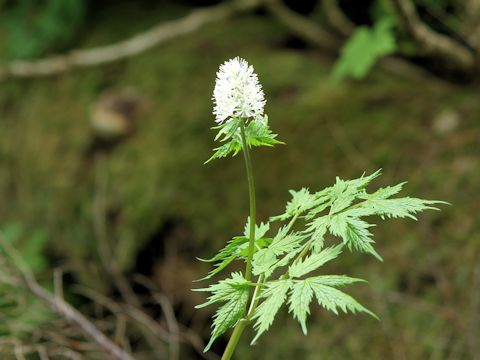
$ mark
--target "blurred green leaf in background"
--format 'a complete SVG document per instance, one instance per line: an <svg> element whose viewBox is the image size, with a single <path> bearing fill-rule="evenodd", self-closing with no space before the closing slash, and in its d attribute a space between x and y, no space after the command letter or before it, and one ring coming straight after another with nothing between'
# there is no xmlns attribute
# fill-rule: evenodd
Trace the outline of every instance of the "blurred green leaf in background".
<svg viewBox="0 0 480 360"><path fill-rule="evenodd" d="M391 18L387 17L379 20L371 27L362 26L358 28L345 44L341 50L341 54L334 66L332 76L335 80L339 80L350 77L357 79L365 77L375 64L377 60L384 56L394 53L397 48L394 35L394 23Z"/></svg>
<svg viewBox="0 0 480 360"><path fill-rule="evenodd" d="M40 57L48 52L63 50L77 34L83 23L86 13L86 2L82 0L20 0L12 3L0 1L0 25L6 33L6 52L9 57L23 59Z"/></svg>
<svg viewBox="0 0 480 360"><path fill-rule="evenodd" d="M17 286L11 286L2 282L0 285L0 292L2 296L0 300L0 336L7 336L19 339L27 339L31 337L32 332L42 324L52 319L53 315L51 311L38 299L25 292L27 291ZM34 272L39 272L47 269L48 262L43 253L47 238L45 232L41 230L36 230L27 236L21 224L17 223L10 223L2 227L2 233L6 241L16 248L28 268ZM2 275L8 273L8 265L0 260L0 271ZM0 253L3 256L1 248Z"/></svg>

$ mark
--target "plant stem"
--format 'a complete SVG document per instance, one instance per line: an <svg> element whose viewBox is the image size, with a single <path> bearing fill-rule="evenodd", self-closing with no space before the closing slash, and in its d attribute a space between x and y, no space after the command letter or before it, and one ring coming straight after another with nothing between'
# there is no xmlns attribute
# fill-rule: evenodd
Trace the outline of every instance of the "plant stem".
<svg viewBox="0 0 480 360"><path fill-rule="evenodd" d="M230 360L233 354L241 336L245 328L248 323L248 319L241 319L237 324L233 331L229 341L223 355L222 356L221 360Z"/></svg>
<svg viewBox="0 0 480 360"><path fill-rule="evenodd" d="M249 243L245 278L247 281L251 281L252 261L254 251L255 239L255 225L256 209L255 188L254 181L252 163L249 148L247 144L245 132L245 126L243 121L241 121L240 128L242 141L242 145L246 169L248 184L249 195L250 211L250 224Z"/></svg>
<svg viewBox="0 0 480 360"><path fill-rule="evenodd" d="M261 289L261 288L264 284L265 279L265 275L263 273L259 278L257 282L247 314L247 320L251 321L250 320L251 318L254 313L259 301L259 297ZM300 215L300 213L297 213L291 220L287 226L287 228L286 232L289 233L291 230L296 221Z"/></svg>
<svg viewBox="0 0 480 360"><path fill-rule="evenodd" d="M222 360L229 360L233 354L236 346L244 330L250 321L258 305L261 288L265 280L265 276L262 274L259 278L256 285L250 304L247 314L246 318L239 321L233 332L222 357ZM287 232L289 232L298 218L300 214L296 214L291 220L287 227L288 228Z"/></svg>
<svg viewBox="0 0 480 360"><path fill-rule="evenodd" d="M265 279L265 277L262 273L259 278L258 283L255 288L247 314L247 318L249 321L254 312L258 304L259 297L258 299L258 297L262 286Z"/></svg>
<svg viewBox="0 0 480 360"><path fill-rule="evenodd" d="M286 234L287 232L288 234L291 230L296 221L300 215L300 213L296 213L298 214L295 214L293 218L291 220L287 226Z"/></svg>
<svg viewBox="0 0 480 360"><path fill-rule="evenodd" d="M242 120L240 127L241 137L248 182L250 205L250 226L249 243L245 279L249 281L251 280L252 263L255 241L255 223L256 209L255 190L252 163L248 146L246 140L244 123ZM241 336L244 330L248 324L258 304L260 291L264 281L265 277L261 275L255 288L246 317L238 322L230 338L221 360L230 360L233 354ZM300 214L296 214L291 220L287 227L289 232L298 218Z"/></svg>
<svg viewBox="0 0 480 360"><path fill-rule="evenodd" d="M250 221L249 242L245 278L249 282L252 276L252 261L255 248L255 226L256 208L255 189L252 163L249 148L246 140L244 120L240 121L240 130L247 177L249 194L250 212ZM223 355L221 359L224 360L229 360L232 356L243 332L249 321L247 315L247 318L240 320L235 327L233 331ZM250 314L255 301L255 294L258 294L259 285L256 286L249 313Z"/></svg>

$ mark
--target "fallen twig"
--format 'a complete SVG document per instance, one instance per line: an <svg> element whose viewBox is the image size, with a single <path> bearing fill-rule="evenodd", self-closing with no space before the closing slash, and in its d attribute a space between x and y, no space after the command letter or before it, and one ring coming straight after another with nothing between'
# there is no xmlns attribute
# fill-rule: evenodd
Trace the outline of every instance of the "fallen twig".
<svg viewBox="0 0 480 360"><path fill-rule="evenodd" d="M89 320L82 314L61 298L52 294L39 285L33 274L23 262L16 251L4 237L0 232L0 245L6 255L20 275L18 279L17 284L27 289L34 295L45 303L55 312L69 322L78 326L87 337L94 341L97 345L116 359L125 360L133 360L133 357L115 344Z"/></svg>

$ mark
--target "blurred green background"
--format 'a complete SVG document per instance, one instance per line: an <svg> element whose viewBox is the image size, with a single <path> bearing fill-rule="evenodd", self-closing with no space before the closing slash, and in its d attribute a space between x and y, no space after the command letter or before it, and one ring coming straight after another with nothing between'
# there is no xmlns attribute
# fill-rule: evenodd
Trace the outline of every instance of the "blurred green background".
<svg viewBox="0 0 480 360"><path fill-rule="evenodd" d="M242 160L229 158L204 165L213 148L212 94L217 66L227 59L240 55L253 64L265 91L271 127L287 145L255 151L253 157L257 186L259 221L281 212L289 196L287 190L306 186L316 191L333 183L336 176L351 178L383 168L383 176L376 180L376 187L408 180L405 195L449 201L453 206L421 215L417 223L407 220L387 221L373 231L385 263L357 254L342 257L333 270L369 280L367 285L353 287L352 294L381 317L380 323L366 316L337 315L315 308L306 338L285 312L255 347L248 346L247 336L242 339L237 359L480 359L480 245L479 205L480 161L479 89L476 71L466 71L439 54L425 52L395 11L395 1L289 1L280 8L264 6L217 21L128 57L97 66L82 66L48 76L0 76L0 229L26 260L46 288L52 288L52 272L59 267L64 273L64 295L89 317L113 323L114 319L87 299L80 287L115 299L120 298L98 255L99 237L106 237L120 268L140 296L147 294L134 280L139 273L153 282L170 301L179 325L208 340L211 309L193 310L203 296L189 291L208 268L195 257L207 257L243 229L249 206ZM0 2L0 74L12 64L110 44L130 38L166 21L182 18L193 9L214 7L219 1L79 0L4 0ZM19 358L14 339L26 345L41 344L46 348L75 348L43 334L63 326L44 306L21 290L0 285L0 359ZM415 1L418 18L435 33L459 44L475 55L475 48L463 34L470 13L468 0ZM322 46L308 38L313 29L299 30L281 16L283 9L333 35L335 47ZM148 345L134 333L129 336L137 359L165 358L148 351ZM350 27L336 29L325 5L333 5ZM203 358L189 343L180 344L180 359ZM161 324L164 316L153 306L144 309ZM87 358L103 358L81 348L77 352ZM213 353L221 354L226 338L214 345ZM36 351L24 355L29 359L41 358ZM114 333L115 323L105 326L106 333ZM68 358L51 351L50 359Z"/></svg>

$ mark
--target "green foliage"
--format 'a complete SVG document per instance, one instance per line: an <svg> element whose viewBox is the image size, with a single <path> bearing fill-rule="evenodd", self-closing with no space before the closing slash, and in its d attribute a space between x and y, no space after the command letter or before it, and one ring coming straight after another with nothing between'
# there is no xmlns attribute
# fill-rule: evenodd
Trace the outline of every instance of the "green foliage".
<svg viewBox="0 0 480 360"><path fill-rule="evenodd" d="M245 314L245 310L248 300L249 294L248 289L251 283L245 279L241 273L232 273L230 278L220 281L220 282L205 289L198 289L195 291L204 291L212 293L206 302L196 307L200 308L220 302L226 302L217 311L213 319L213 328L211 338L205 349L205 352L209 350L214 341L221 335L236 324Z"/></svg>
<svg viewBox="0 0 480 360"><path fill-rule="evenodd" d="M285 301L287 296L287 292L291 287L293 283L290 279L281 280L267 283L265 288L260 296L264 300L258 307L252 318L255 322L254 327L256 331L256 335L252 341L252 343L256 342L261 335L271 326L277 313Z"/></svg>
<svg viewBox="0 0 480 360"><path fill-rule="evenodd" d="M213 318L213 328L211 337L207 345L204 350L204 353L208 351L216 339L237 323L245 314L245 309L248 301L249 293L247 289L240 289L234 294L232 296L228 302L219 308Z"/></svg>
<svg viewBox="0 0 480 360"><path fill-rule="evenodd" d="M338 214L332 217L330 224L330 231L333 235L340 236L350 249L354 248L359 251L372 254L379 260L382 261L381 257L375 250L371 244L375 242L371 239L372 235L367 228L374 226L362 220L350 217L345 213L342 214Z"/></svg>
<svg viewBox="0 0 480 360"><path fill-rule="evenodd" d="M40 327L53 318L52 312L38 299L31 295L25 290L7 283L0 283L0 293L2 294L0 302L0 336L11 337L19 339L28 339L33 331ZM43 252L47 239L44 232L40 230L34 231L27 236L24 228L19 223L11 223L2 227L2 233L4 240L12 245L21 256L25 266L33 272L39 272L45 270L48 264L47 260ZM0 276L8 275L11 269L7 261L4 262L3 251L0 245L0 266L1 264Z"/></svg>
<svg viewBox="0 0 480 360"><path fill-rule="evenodd" d="M307 334L306 320L310 312L310 304L314 295L319 305L338 315L338 308L345 312L363 312L377 318L372 312L364 307L350 296L334 288L336 286L341 286L358 282L364 280L352 278L344 276L331 276L327 275L314 277L302 280L296 280L291 290L289 301L289 312L293 314L294 318L298 320L305 335Z"/></svg>
<svg viewBox="0 0 480 360"><path fill-rule="evenodd" d="M276 221L284 221L308 210L317 204L317 199L311 194L307 188L303 188L298 191L291 190L289 191L292 196L292 200L287 203L286 209L285 213L275 217L272 217L271 220Z"/></svg>
<svg viewBox="0 0 480 360"><path fill-rule="evenodd" d="M313 254L293 263L289 268L289 275L293 278L299 278L317 269L326 263L338 257L342 250L342 245L337 245L337 246L324 249L318 253Z"/></svg>
<svg viewBox="0 0 480 360"><path fill-rule="evenodd" d="M86 11L86 2L82 0L21 0L9 5L5 5L0 18L0 24L5 26L7 37L7 50L9 55L14 58L31 58L40 56L51 50L58 50L67 45L76 34L82 24Z"/></svg>
<svg viewBox="0 0 480 360"><path fill-rule="evenodd" d="M363 312L372 316L373 317L379 319L376 315L356 301L355 299L341 291L333 287L324 285L322 284L314 278L307 280L312 289L319 305L332 312L338 316L338 309L341 309L345 313L350 312L354 313L359 312Z"/></svg>
<svg viewBox="0 0 480 360"><path fill-rule="evenodd" d="M345 247L352 251L357 251L370 254L380 260L380 256L374 247L373 236L369 229L375 225L366 221L365 217L377 216L382 219L391 218L405 218L416 219L414 214L429 209L437 209L433 206L444 202L424 200L409 197L391 198L399 193L405 183L382 188L370 193L366 190L369 183L380 175L380 170L370 175L351 180L344 180L337 178L335 184L314 194L305 188L298 191L290 191L292 198L286 205L284 213L271 218L271 222L290 222L280 227L273 239L265 237L270 228L269 224L262 224L256 227L255 250L252 263L254 275L258 276L258 283L249 283L239 274L234 273L231 279L223 280L207 289L212 294L202 307L221 301L227 301L214 318L214 328L209 346L222 333L243 317L245 321L253 321L256 333L252 343L257 341L262 334L269 329L282 305L287 302L289 312L300 323L303 333L307 334L307 319L310 314L310 306L314 298L321 307L336 314L340 311L354 313L361 312L375 317L377 316L350 296L336 288L363 281L343 275L314 275L324 264L339 257ZM235 238L210 261L216 261L214 272L225 267L235 259L245 259L246 255L248 223L243 237ZM258 293L252 302L259 302L259 306L253 305L252 311L248 315L239 310L244 305L243 291L248 293L248 286L257 286ZM340 244L324 248L327 235L333 235L332 240L340 237ZM294 229L297 221L303 221L304 229L300 231ZM283 267L287 267L283 273L279 270ZM231 312L227 318L227 310Z"/></svg>
<svg viewBox="0 0 480 360"><path fill-rule="evenodd" d="M246 258L248 245L248 235L250 223L250 219L248 219L245 228L243 236L237 236L231 239L227 244L217 255L210 259L199 259L200 261L207 262L214 262L214 268L210 271L208 275L200 280L205 280L211 278L225 268L233 261L238 258ZM266 244L271 242L273 240L263 237L268 231L270 227L269 223L262 223L256 227L255 233L256 237L256 246L259 248L263 248Z"/></svg>
<svg viewBox="0 0 480 360"><path fill-rule="evenodd" d="M0 337L11 337L28 340L33 332L55 317L53 313L44 305L42 301L25 292L25 290L12 287L1 286L0 290L3 295L0 304Z"/></svg>
<svg viewBox="0 0 480 360"><path fill-rule="evenodd" d="M379 20L370 28L365 26L359 27L342 48L340 57L335 64L332 75L335 80L341 80L345 78L352 77L356 79L364 78L375 64L377 60L384 56L394 53L396 50L396 44L394 34L393 22L391 18L387 17Z"/></svg>
<svg viewBox="0 0 480 360"><path fill-rule="evenodd" d="M5 236L5 240L11 243L21 255L25 264L31 271L36 272L44 270L48 263L43 251L47 240L45 233L43 231L39 230L34 231L27 236L24 235L25 231L19 223L10 223L3 227L2 232Z"/></svg>
<svg viewBox="0 0 480 360"><path fill-rule="evenodd" d="M289 302L289 312L293 313L293 317L298 320L301 325L302 330L305 335L307 334L306 320L308 315L310 314L310 303L313 297L313 289L309 284L308 280L302 280L294 284L290 295Z"/></svg>
<svg viewBox="0 0 480 360"><path fill-rule="evenodd" d="M224 144L214 149L214 153L211 158L206 161L207 163L215 159L223 158L229 155L236 156L242 149L242 141L240 127L242 121L245 120L238 118L231 118L230 120L212 129L219 130L215 138L216 141L224 142ZM250 147L257 147L264 146L271 147L277 144L284 144L276 139L277 135L271 131L268 125L268 116L265 114L263 121L249 121L245 128L245 134L247 145Z"/></svg>
<svg viewBox="0 0 480 360"><path fill-rule="evenodd" d="M294 253L300 246L304 236L298 233L294 233L288 234L288 227L282 227L267 248L260 249L254 254L253 261L253 274L258 275L264 273L269 275L278 267L279 257L284 254L289 253Z"/></svg>

